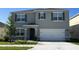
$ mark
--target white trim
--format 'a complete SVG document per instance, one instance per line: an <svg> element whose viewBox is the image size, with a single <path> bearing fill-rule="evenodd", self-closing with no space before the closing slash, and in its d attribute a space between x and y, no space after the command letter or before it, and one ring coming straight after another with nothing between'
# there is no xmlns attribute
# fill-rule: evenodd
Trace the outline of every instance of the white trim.
<svg viewBox="0 0 79 59"><path fill-rule="evenodd" d="M17 37L26 37L24 36L14 36Z"/></svg>
<svg viewBox="0 0 79 59"><path fill-rule="evenodd" d="M53 20L53 22L63 22L65 20Z"/></svg>
<svg viewBox="0 0 79 59"><path fill-rule="evenodd" d="M25 28L19 27L15 28L18 29L23 29Z"/></svg>
<svg viewBox="0 0 79 59"><path fill-rule="evenodd" d="M46 20L44 19L39 19L42 20Z"/></svg>
<svg viewBox="0 0 79 59"><path fill-rule="evenodd" d="M54 11L51 13L63 13L65 11Z"/></svg>
<svg viewBox="0 0 79 59"><path fill-rule="evenodd" d="M54 12L61 11L62 12L66 10L55 10L51 9L53 10L34 10L33 12L39 11L37 12L43 12L48 11L52 12L56 11Z"/></svg>
<svg viewBox="0 0 79 59"><path fill-rule="evenodd" d="M25 15L25 13L17 13L17 15Z"/></svg>
<svg viewBox="0 0 79 59"><path fill-rule="evenodd" d="M35 28L40 26L38 25L23 25L25 29L26 28Z"/></svg>
<svg viewBox="0 0 79 59"><path fill-rule="evenodd" d="M46 13L44 11L40 11L39 13Z"/></svg>
<svg viewBox="0 0 79 59"><path fill-rule="evenodd" d="M16 21L16 23L25 23L25 21Z"/></svg>

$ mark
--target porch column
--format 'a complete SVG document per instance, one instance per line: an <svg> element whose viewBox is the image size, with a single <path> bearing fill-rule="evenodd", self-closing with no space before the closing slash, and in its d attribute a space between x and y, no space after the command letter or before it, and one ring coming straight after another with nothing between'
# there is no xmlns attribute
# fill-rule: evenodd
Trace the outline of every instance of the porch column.
<svg viewBox="0 0 79 59"><path fill-rule="evenodd" d="M38 37L37 39L39 40L40 38L40 28L38 26L37 30L38 28L38 35L37 33Z"/></svg>
<svg viewBox="0 0 79 59"><path fill-rule="evenodd" d="M35 28L35 35L37 38L38 40L39 38L39 28L37 28L39 27Z"/></svg>
<svg viewBox="0 0 79 59"><path fill-rule="evenodd" d="M25 33L24 40L28 39L27 38L27 29L24 29Z"/></svg>

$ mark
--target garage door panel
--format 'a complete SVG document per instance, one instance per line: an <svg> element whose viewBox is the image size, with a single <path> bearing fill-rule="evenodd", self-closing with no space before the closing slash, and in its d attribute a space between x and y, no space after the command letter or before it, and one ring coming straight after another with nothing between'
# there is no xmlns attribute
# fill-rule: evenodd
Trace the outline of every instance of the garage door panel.
<svg viewBox="0 0 79 59"><path fill-rule="evenodd" d="M63 29L40 29L40 40L64 40L65 38L65 30Z"/></svg>

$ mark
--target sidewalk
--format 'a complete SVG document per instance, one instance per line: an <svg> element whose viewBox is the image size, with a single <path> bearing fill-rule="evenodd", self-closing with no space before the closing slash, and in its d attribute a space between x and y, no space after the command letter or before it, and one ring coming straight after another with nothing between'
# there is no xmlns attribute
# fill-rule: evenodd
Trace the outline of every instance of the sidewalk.
<svg viewBox="0 0 79 59"><path fill-rule="evenodd" d="M0 47L34 47L36 45L0 45Z"/></svg>

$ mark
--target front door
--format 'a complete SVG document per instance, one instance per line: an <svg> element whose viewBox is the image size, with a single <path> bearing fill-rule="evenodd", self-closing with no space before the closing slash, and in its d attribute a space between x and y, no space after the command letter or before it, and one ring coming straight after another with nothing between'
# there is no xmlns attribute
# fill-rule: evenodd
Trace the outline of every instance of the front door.
<svg viewBox="0 0 79 59"><path fill-rule="evenodd" d="M30 28L29 31L29 38L30 40L34 40L35 38L35 29L34 28Z"/></svg>

